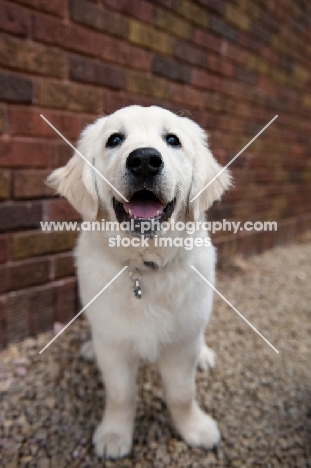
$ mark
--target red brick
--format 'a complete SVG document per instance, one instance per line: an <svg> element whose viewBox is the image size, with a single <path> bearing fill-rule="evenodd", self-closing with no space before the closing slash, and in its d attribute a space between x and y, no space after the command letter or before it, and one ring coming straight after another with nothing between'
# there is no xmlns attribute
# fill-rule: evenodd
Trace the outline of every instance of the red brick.
<svg viewBox="0 0 311 468"><path fill-rule="evenodd" d="M47 17L41 15L33 17L33 34L35 39L50 44L57 45L66 49L84 53L90 56L97 57L110 62L125 65L131 64L131 67L146 70L150 70L151 66L151 54L144 50L119 39L89 30L74 24L64 24L53 18Z"/></svg>
<svg viewBox="0 0 311 468"><path fill-rule="evenodd" d="M255 14L254 18L257 19L260 15L262 20L268 27L272 32L277 33L279 30L279 22L277 18L277 15L271 14L271 8L272 6L272 10L277 10L279 9L274 7L276 6L272 4L267 4L267 10L265 11L260 11L259 15L255 13ZM252 5L249 5L248 12L254 11L253 10ZM310 34L310 31L306 30L307 31L305 32Z"/></svg>
<svg viewBox="0 0 311 468"><path fill-rule="evenodd" d="M242 134L242 133L244 129L245 125L244 121L229 117L225 116L220 116L219 119L219 128L223 129L230 132L230 131L234 133L236 132Z"/></svg>
<svg viewBox="0 0 311 468"><path fill-rule="evenodd" d="M225 10L225 2L222 0L198 0L200 4L201 4L211 10L221 14L224 14Z"/></svg>
<svg viewBox="0 0 311 468"><path fill-rule="evenodd" d="M7 128L7 108L5 105L1 105L3 106L0 106L0 134L2 134L6 132Z"/></svg>
<svg viewBox="0 0 311 468"><path fill-rule="evenodd" d="M227 3L226 6L225 12L225 16L226 20L240 30L246 31L250 29L250 22L249 18L240 11L240 9L236 8L229 3ZM253 25L252 29L252 33L256 36L258 36L258 32L256 28L257 27L259 22L257 22ZM261 34L260 38L263 39L263 37Z"/></svg>
<svg viewBox="0 0 311 468"><path fill-rule="evenodd" d="M270 45L272 37L272 35L268 29L265 25L261 25L257 22L253 22L251 25L252 34L260 40L260 41L265 42L269 45ZM247 22L247 21L244 20L246 26Z"/></svg>
<svg viewBox="0 0 311 468"><path fill-rule="evenodd" d="M154 5L142 0L106 0L106 4L111 8L115 9L125 14L136 18L146 22L152 22L154 15Z"/></svg>
<svg viewBox="0 0 311 468"><path fill-rule="evenodd" d="M189 0L176 0L176 9L178 13L189 21L191 21L204 27L208 27L209 21L209 15L207 12L206 8L203 8L197 5L193 2Z"/></svg>
<svg viewBox="0 0 311 468"><path fill-rule="evenodd" d="M91 115L83 115L82 117L81 115L82 129L83 129L87 126L93 123L98 118ZM102 116L106 115L103 109L100 115L101 116Z"/></svg>
<svg viewBox="0 0 311 468"><path fill-rule="evenodd" d="M42 219L42 208L40 202L18 202L14 203L10 202L0 203L0 231L11 230L11 229L22 228L38 227L40 222Z"/></svg>
<svg viewBox="0 0 311 468"><path fill-rule="evenodd" d="M186 42L176 41L174 48L174 55L182 60L201 67L206 67L206 52L198 47L195 47Z"/></svg>
<svg viewBox="0 0 311 468"><path fill-rule="evenodd" d="M12 236L12 259L18 259L62 252L70 250L74 247L77 235L77 233L73 231L40 231L29 231L18 233L14 233Z"/></svg>
<svg viewBox="0 0 311 468"><path fill-rule="evenodd" d="M69 74L71 79L76 81L90 83L97 85L104 86L114 89L123 89L125 86L125 71L120 68L105 64L101 62L88 59L78 56L71 56L69 60Z"/></svg>
<svg viewBox="0 0 311 468"><path fill-rule="evenodd" d="M52 329L54 320L54 289L52 285L43 286L32 288L29 294L30 316L30 324L31 334L35 335L42 332Z"/></svg>
<svg viewBox="0 0 311 468"><path fill-rule="evenodd" d="M193 29L192 24L176 15L168 11L166 6L165 10L161 8L157 8L155 16L155 22L156 26L175 35L189 40L192 36Z"/></svg>
<svg viewBox="0 0 311 468"><path fill-rule="evenodd" d="M249 52L246 51L234 44L226 41L223 54L224 58L229 58L233 61L239 64L240 64L244 69L247 62L249 56Z"/></svg>
<svg viewBox="0 0 311 468"><path fill-rule="evenodd" d="M10 279L11 273L7 265L6 264L4 265L0 265L0 294L1 294L9 290L10 288Z"/></svg>
<svg viewBox="0 0 311 468"><path fill-rule="evenodd" d="M245 98L247 92L247 88L245 84L244 83L242 84L238 82L236 82L232 80L225 79L221 82L221 86L220 88L222 92L226 95L232 96L232 97L236 98L241 99Z"/></svg>
<svg viewBox="0 0 311 468"><path fill-rule="evenodd" d="M125 106L125 102L126 98L125 99L124 93L119 91L105 90L103 100L103 109L105 113L109 114Z"/></svg>
<svg viewBox="0 0 311 468"><path fill-rule="evenodd" d="M226 219L232 219L232 215L233 209L232 205L226 204L227 203L223 203L220 205L214 205L211 209L211 210L209 214L209 219L213 220L214 221Z"/></svg>
<svg viewBox="0 0 311 468"><path fill-rule="evenodd" d="M219 57L215 54L208 53L207 56L207 68L215 73L223 74L223 75L231 77L234 75L234 68L232 64L227 60L222 59L224 58Z"/></svg>
<svg viewBox="0 0 311 468"><path fill-rule="evenodd" d="M52 112L45 110L33 108L19 107L10 108L9 118L10 128L12 135L25 136L36 136L45 138L47 137L60 138L57 134L40 116L41 112L67 139L77 139L82 129L80 116L62 113Z"/></svg>
<svg viewBox="0 0 311 468"><path fill-rule="evenodd" d="M0 263L5 263L9 258L9 239L7 235L0 235Z"/></svg>
<svg viewBox="0 0 311 468"><path fill-rule="evenodd" d="M203 110L192 109L191 113L192 117L199 125L205 129L209 130L217 128L219 124L219 117L216 116L207 112L205 111L207 110L201 111Z"/></svg>
<svg viewBox="0 0 311 468"><path fill-rule="evenodd" d="M8 137L0 138L0 167L46 167L49 165L51 154L51 147L45 142L26 139L13 139Z"/></svg>
<svg viewBox="0 0 311 468"><path fill-rule="evenodd" d="M28 6L36 10L42 11L55 15L55 16L64 17L66 13L66 9L67 3L63 0L52 0L48 1L42 0L14 0L26 6Z"/></svg>
<svg viewBox="0 0 311 468"><path fill-rule="evenodd" d="M100 107L102 99L102 89L94 89L94 87L78 85L71 83L57 82L45 80L42 80L37 83L36 92L36 103L40 106L56 109L60 109L90 113L98 113L102 110Z"/></svg>
<svg viewBox="0 0 311 468"><path fill-rule="evenodd" d="M69 203L67 200L62 198L63 199L57 199L47 200L43 201L43 221L62 221L79 220L82 218Z"/></svg>
<svg viewBox="0 0 311 468"><path fill-rule="evenodd" d="M4 200L10 198L11 188L11 175L9 171L5 170L0 170L0 200Z"/></svg>
<svg viewBox="0 0 311 468"><path fill-rule="evenodd" d="M176 102L184 104L195 107L203 108L205 104L205 96L203 92L188 86L174 83L170 84L170 95L172 100Z"/></svg>
<svg viewBox="0 0 311 468"><path fill-rule="evenodd" d="M219 91L221 86L221 82L220 78L213 76L209 73L205 71L198 69L192 69L192 80L193 85L204 89L210 89L214 91Z"/></svg>
<svg viewBox="0 0 311 468"><path fill-rule="evenodd" d="M236 70L236 76L238 80L245 82L252 85L255 85L258 79L258 77L253 73L249 70L248 70L243 67L241 67Z"/></svg>
<svg viewBox="0 0 311 468"><path fill-rule="evenodd" d="M104 42L104 38L102 34L88 30L80 26L73 24L62 23L56 18L35 14L33 17L33 38L37 41L41 41L45 43L61 47L69 50L80 51L92 56L101 56Z"/></svg>
<svg viewBox="0 0 311 468"><path fill-rule="evenodd" d="M70 19L74 21L94 29L122 37L127 37L128 27L127 21L119 15L107 10L104 10L98 6L84 0L69 0L69 5Z"/></svg>
<svg viewBox="0 0 311 468"><path fill-rule="evenodd" d="M151 70L152 54L148 51L142 49L126 42L114 38L108 37L104 37L104 44L102 48L101 58L106 61L113 62L117 63L121 65L128 66L128 64L131 64L131 68L135 68L148 71ZM116 55L116 49L118 52Z"/></svg>
<svg viewBox="0 0 311 468"><path fill-rule="evenodd" d="M73 154L73 151L71 147L66 143L57 143L52 146L51 166L54 167L52 168L64 166L66 164Z"/></svg>
<svg viewBox="0 0 311 468"><path fill-rule="evenodd" d="M0 5L0 29L7 32L11 34L15 34L19 36L25 37L29 34L30 28L30 17L29 13L25 9L11 3L6 2L2 2Z"/></svg>
<svg viewBox="0 0 311 468"><path fill-rule="evenodd" d="M206 93L206 108L217 112L233 112L234 104L228 97L224 97L222 94L213 92L210 92ZM222 139L222 137L220 137L220 142Z"/></svg>
<svg viewBox="0 0 311 468"><path fill-rule="evenodd" d="M171 9L175 7L175 5L176 1L174 0L158 0L158 3L163 5L166 9Z"/></svg>
<svg viewBox="0 0 311 468"><path fill-rule="evenodd" d="M40 75L55 77L59 78L64 77L65 71L65 60L63 52L42 45L11 37L11 38L2 36L0 39L0 64L4 67L19 70L25 72L34 73Z"/></svg>
<svg viewBox="0 0 311 468"><path fill-rule="evenodd" d="M17 76L9 74L0 73L0 100L11 102L31 103L33 99L34 90L32 81L30 79Z"/></svg>
<svg viewBox="0 0 311 468"><path fill-rule="evenodd" d="M198 28L194 31L194 33L193 38L194 42L203 47L211 50L217 53L220 53L221 49L222 40L221 39L206 31L202 29Z"/></svg>
<svg viewBox="0 0 311 468"><path fill-rule="evenodd" d="M169 78L172 80L181 82L186 83L190 82L191 72L190 67L174 60L168 58L155 55L153 62L153 74L160 75Z"/></svg>
<svg viewBox="0 0 311 468"><path fill-rule="evenodd" d="M65 277L74 276L75 272L74 257L72 253L68 254L67 253L63 254L55 255L53 259L54 261L54 275L56 279L62 278Z"/></svg>
<svg viewBox="0 0 311 468"><path fill-rule="evenodd" d="M69 279L67 280L63 280L56 283L55 290L55 297L56 295L55 304L55 321L63 323L67 323L78 311L76 307L77 305L77 285L75 279Z"/></svg>
<svg viewBox="0 0 311 468"><path fill-rule="evenodd" d="M13 176L13 198L18 199L23 199L36 198L50 196L54 194L54 190L48 187L45 183L46 178L50 174L51 170L24 170L22 171L14 171Z"/></svg>
<svg viewBox="0 0 311 468"><path fill-rule="evenodd" d="M109 113L113 112L123 107L134 104L139 105L145 106L149 106L155 104L155 99L151 97L125 92L118 92L110 90L104 91L103 108L104 112Z"/></svg>
<svg viewBox="0 0 311 468"><path fill-rule="evenodd" d="M7 331L7 342L9 343L21 340L25 338L29 335L29 302L28 293L24 292L13 292L9 294L7 298L7 321L6 325Z"/></svg>
<svg viewBox="0 0 311 468"><path fill-rule="evenodd" d="M159 52L166 55L171 55L173 47L173 38L168 34L151 27L150 26L136 20L131 20L129 26L129 31L128 38L130 42L138 45L145 48Z"/></svg>
<svg viewBox="0 0 311 468"><path fill-rule="evenodd" d="M49 279L49 261L46 259L32 259L30 260L22 261L5 264L0 266L0 293L25 288L36 285L46 283Z"/></svg>
<svg viewBox="0 0 311 468"><path fill-rule="evenodd" d="M257 54L260 55L261 49L261 44L259 40L243 32L239 31L237 38L237 42L244 47L245 47L251 50Z"/></svg>
<svg viewBox="0 0 311 468"><path fill-rule="evenodd" d="M209 28L214 32L222 36L231 41L237 41L238 38L240 34L240 31L232 27L225 22L219 18L215 16L214 16L210 18L209 24Z"/></svg>
<svg viewBox="0 0 311 468"><path fill-rule="evenodd" d="M129 71L127 78L127 90L132 93L143 94L155 98L163 99L168 98L168 82L164 80L157 77L153 77Z"/></svg>

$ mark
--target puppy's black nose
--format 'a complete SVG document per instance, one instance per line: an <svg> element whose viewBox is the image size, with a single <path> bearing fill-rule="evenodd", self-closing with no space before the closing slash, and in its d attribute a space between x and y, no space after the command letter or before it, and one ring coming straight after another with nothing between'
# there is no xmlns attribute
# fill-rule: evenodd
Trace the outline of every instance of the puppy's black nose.
<svg viewBox="0 0 311 468"><path fill-rule="evenodd" d="M160 153L156 149L152 148L138 148L131 152L127 158L126 165L133 175L141 176L146 177L155 175L159 173L162 169L164 164Z"/></svg>

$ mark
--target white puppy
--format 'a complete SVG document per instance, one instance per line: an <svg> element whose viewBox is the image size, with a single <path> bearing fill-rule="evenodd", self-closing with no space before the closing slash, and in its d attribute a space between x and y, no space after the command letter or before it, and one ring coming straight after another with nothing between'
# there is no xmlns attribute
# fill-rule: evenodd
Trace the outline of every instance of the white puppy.
<svg viewBox="0 0 311 468"><path fill-rule="evenodd" d="M83 131L77 148L117 190L100 177L78 154L74 155L65 167L55 170L48 179L48 184L69 200L86 221L105 219L126 226L124 231L81 232L76 250L76 259L81 298L85 306L123 267L129 266L86 310L92 333L92 344L99 368L102 372L106 391L106 403L103 418L93 436L97 455L113 458L122 457L131 451L136 398L136 376L140 360L157 362L163 382L167 401L175 426L185 441L190 445L211 448L219 442L220 434L215 421L200 409L195 399L195 374L198 363L204 368L213 364L213 352L204 344L204 331L212 309L212 290L190 267L195 266L210 282L214 284L215 258L214 248L207 244L188 250L181 246L160 247L155 243L161 238L190 237L186 232L164 230L157 223L145 231L149 245L133 246L113 246L110 238L118 236L141 240L141 229L146 221L175 222L203 221L205 212L230 184L230 177L227 171L222 172L193 203L189 201L222 170L207 147L207 135L195 122L155 106L149 107L130 106L98 120ZM207 238L206 231L200 230L190 236L194 238ZM90 354L91 349L88 343L84 348L85 354ZM126 203L120 193L129 201ZM133 219L131 227L126 228Z"/></svg>

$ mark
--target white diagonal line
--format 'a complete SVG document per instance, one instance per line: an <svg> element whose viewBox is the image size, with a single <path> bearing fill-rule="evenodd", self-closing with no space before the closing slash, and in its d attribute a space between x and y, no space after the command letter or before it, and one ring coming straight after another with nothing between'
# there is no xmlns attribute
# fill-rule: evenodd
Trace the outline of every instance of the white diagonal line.
<svg viewBox="0 0 311 468"><path fill-rule="evenodd" d="M245 322L263 339L276 353L280 353L257 329L255 329L257 328L250 323L243 315L214 287L194 266L190 266L210 287L228 304Z"/></svg>
<svg viewBox="0 0 311 468"><path fill-rule="evenodd" d="M277 114L261 131L257 133L249 143L245 146L243 148L236 156L234 156L228 164L220 170L218 174L214 177L189 201L193 202L196 198L200 196L200 194L222 174L237 158L246 148L252 144L252 142L258 138L260 134L262 134L273 122L278 116Z"/></svg>
<svg viewBox="0 0 311 468"><path fill-rule="evenodd" d="M123 272L124 270L128 268L128 266L126 266L120 271L119 271L117 275L116 275L100 290L86 306L84 306L82 310L72 319L70 321L48 344L39 352L39 354L43 353L58 337L58 336L66 330L87 308L90 305L111 285Z"/></svg>
<svg viewBox="0 0 311 468"><path fill-rule="evenodd" d="M84 156L74 145L72 145L70 141L64 137L64 136L47 118L41 114L40 113L40 117L44 120L45 120L48 125L66 142L87 164L105 181L115 192L119 194L121 198L127 202L129 201L123 196L123 195L101 172L97 170L95 166L89 161Z"/></svg>

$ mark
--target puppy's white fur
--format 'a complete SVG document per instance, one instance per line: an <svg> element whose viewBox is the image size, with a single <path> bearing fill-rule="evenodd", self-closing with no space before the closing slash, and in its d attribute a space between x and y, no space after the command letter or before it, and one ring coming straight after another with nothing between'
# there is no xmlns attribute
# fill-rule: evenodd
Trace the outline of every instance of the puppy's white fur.
<svg viewBox="0 0 311 468"><path fill-rule="evenodd" d="M106 402L103 418L93 436L97 455L115 458L124 456L131 451L136 398L136 374L141 359L157 363L161 374L168 404L176 427L185 441L192 445L210 448L219 443L220 435L215 421L201 410L195 400L195 373L198 362L204 370L214 364L214 353L204 344L204 331L212 309L212 290L189 268L193 264L210 282L214 284L215 256L214 247L194 247L190 252L180 247L164 248L156 247L152 238L148 247L109 248L108 239L116 232L82 232L75 252L82 303L87 304L126 264L129 268L99 297L88 308L86 312L92 330L92 345L86 344L82 352L90 359L95 354L105 384ZM162 193L167 202L177 197L173 218L183 221L204 220L204 213L230 184L230 175L225 171L191 204L190 199L222 169L208 150L206 133L192 121L155 106L149 107L131 106L120 110L108 117L102 117L84 130L77 148L125 197L129 192L125 177L127 156L136 148L153 147L161 153L165 165L161 180ZM103 219L116 221L112 202L113 196L122 201L112 188L89 167L76 153L65 167L55 170L48 179L48 183L69 200L86 220ZM142 299L137 299L132 292L133 282L127 273L139 269L141 277ZM108 137L115 132L122 132L127 136L122 145L116 148L105 148ZM181 148L177 149L168 146L163 137L164 132L177 134L181 142ZM155 271L144 265L145 261L156 263L159 268ZM186 236L185 232L167 232L171 236ZM197 232L192 236L205 237L206 232ZM121 231L122 236L130 235Z"/></svg>

